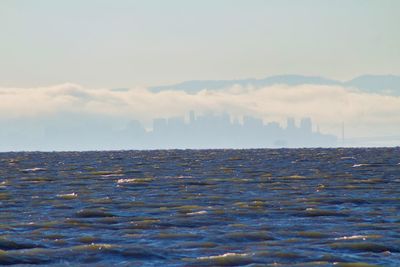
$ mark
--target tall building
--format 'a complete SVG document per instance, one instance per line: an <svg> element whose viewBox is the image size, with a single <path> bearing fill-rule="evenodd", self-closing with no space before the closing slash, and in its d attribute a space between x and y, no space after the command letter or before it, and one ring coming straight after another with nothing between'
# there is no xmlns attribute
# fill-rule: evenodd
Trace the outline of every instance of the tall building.
<svg viewBox="0 0 400 267"><path fill-rule="evenodd" d="M189 116L189 124L193 124L195 121L195 115L194 111L190 111Z"/></svg>
<svg viewBox="0 0 400 267"><path fill-rule="evenodd" d="M300 127L301 131L307 133L311 133L312 131L312 122L310 118L302 118L300 122Z"/></svg>
<svg viewBox="0 0 400 267"><path fill-rule="evenodd" d="M153 132L164 132L167 128L167 120L163 118L157 118L153 120Z"/></svg>
<svg viewBox="0 0 400 267"><path fill-rule="evenodd" d="M295 123L295 119L291 117L289 118L287 118L287 130L289 130L290 131L295 129L296 127Z"/></svg>

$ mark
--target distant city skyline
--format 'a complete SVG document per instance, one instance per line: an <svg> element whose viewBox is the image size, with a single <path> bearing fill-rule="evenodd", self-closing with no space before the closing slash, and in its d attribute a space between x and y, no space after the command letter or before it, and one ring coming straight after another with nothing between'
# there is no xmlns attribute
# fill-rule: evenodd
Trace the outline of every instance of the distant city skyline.
<svg viewBox="0 0 400 267"><path fill-rule="evenodd" d="M241 121L231 117L228 113L217 115L212 114L196 116L192 110L186 123L184 117L158 118L153 121L153 127L152 131L148 133L153 146L161 148L254 148L263 147L267 148L302 147L335 147L337 143L336 137L332 135L321 134L318 130L313 131L313 127L311 118L301 118L298 124L295 118L287 118L286 127L283 127L277 122L272 121L265 123L260 119L250 116L243 116Z"/></svg>
<svg viewBox="0 0 400 267"><path fill-rule="evenodd" d="M264 121L260 118L247 115L237 117L226 113L219 113L197 114L192 110L183 116L153 118L151 127L146 129L140 121L132 118L123 123L115 124L115 119L111 117L84 117L77 114L60 114L56 117L44 119L38 118L1 122L0 135L0 152L7 151L69 151L102 150L153 149L211 149L232 148L236 149L249 148L286 148L319 147L377 146L387 145L391 146L393 142L400 142L400 135L395 135L384 137L357 138L347 137L344 123L342 127L342 135L334 135L320 132L318 125L313 123L310 117L288 117L284 123L273 121Z"/></svg>
<svg viewBox="0 0 400 267"><path fill-rule="evenodd" d="M41 127L34 129L25 123L13 125L8 125L6 131L0 131L0 151L25 150L43 151L82 150L160 149L197 149L220 148L285 148L308 147L336 147L338 144L336 136L320 133L317 125L313 126L311 118L296 119L292 117L288 118L285 126L277 122L271 121L264 123L262 119L247 115L236 118L227 113L217 114L210 113L208 114L196 115L194 111L190 111L186 116L181 116L154 118L151 129L146 129L140 121L132 119L120 128L113 128L111 120L96 120L92 117L89 121L78 117L68 122L69 127L64 124L66 118L59 117L59 121L50 120L38 122ZM31 124L38 124L31 120Z"/></svg>

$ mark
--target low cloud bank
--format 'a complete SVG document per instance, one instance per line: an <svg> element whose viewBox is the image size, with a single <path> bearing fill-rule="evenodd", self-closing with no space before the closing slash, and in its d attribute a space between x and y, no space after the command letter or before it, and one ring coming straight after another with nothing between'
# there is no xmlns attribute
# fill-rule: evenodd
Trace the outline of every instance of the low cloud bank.
<svg viewBox="0 0 400 267"><path fill-rule="evenodd" d="M278 85L269 87L258 88L234 86L228 89L220 90L203 90L195 94L171 90L154 93L145 88L121 89L87 88L80 85L68 83L54 86L33 88L0 88L0 119L8 121L53 116L62 113L69 113L96 116L114 117L127 120L132 119L139 120L149 127L153 118L164 117L182 116L192 109L199 114L225 112L239 118L244 115L250 115L261 118L265 121L277 121L284 125L287 117L293 117L298 119L302 117L311 117L316 125L318 124L322 132L340 135L342 122L344 122L347 136L387 136L400 135L400 97L365 93L349 88L334 86L311 85L291 86Z"/></svg>

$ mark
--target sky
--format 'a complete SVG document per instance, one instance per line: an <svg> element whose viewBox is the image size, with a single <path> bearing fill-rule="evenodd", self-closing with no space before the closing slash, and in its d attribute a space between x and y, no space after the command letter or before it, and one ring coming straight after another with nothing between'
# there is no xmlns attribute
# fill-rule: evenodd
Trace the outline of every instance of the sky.
<svg viewBox="0 0 400 267"><path fill-rule="evenodd" d="M400 36L398 28L400 24L400 1L394 0L208 0L145 0L141 1L81 0L56 1L52 0L1 0L0 5L0 123L10 127L0 127L0 135L9 137L17 144L19 133L34 131L44 132L58 121L68 122L81 118L92 118L101 122L106 119L124 124L133 119L138 120L151 130L152 119L160 117L182 116L192 109L199 114L227 112L234 117L249 115L260 118L265 122L276 121L283 125L288 117L310 117L323 133L340 136L342 124L346 124L346 137L400 136L400 96L369 93L339 85L300 85L294 86L276 85L258 88L234 86L220 90L202 90L194 94L173 90L154 92L146 88L152 86L173 84L189 80L229 80L291 74L320 76L343 81L365 74L400 75Z"/></svg>
<svg viewBox="0 0 400 267"><path fill-rule="evenodd" d="M42 0L31 1L21 0L2 0L0 4L0 85L10 87L47 86L69 82L91 87L103 87L114 88L171 84L187 80L257 78L279 74L291 74L316 75L342 80L350 79L362 74L400 74L400 37L398 33L400 2L395 0L302 0L298 1L282 0L207 0L198 1L184 0L148 0L144 1L126 0L74 0L64 1Z"/></svg>

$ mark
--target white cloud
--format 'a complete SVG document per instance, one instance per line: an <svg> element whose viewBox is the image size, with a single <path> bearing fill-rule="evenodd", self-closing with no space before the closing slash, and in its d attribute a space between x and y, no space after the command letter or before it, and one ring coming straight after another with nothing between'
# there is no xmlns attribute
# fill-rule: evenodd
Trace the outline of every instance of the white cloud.
<svg viewBox="0 0 400 267"><path fill-rule="evenodd" d="M225 90L215 91L204 90L194 94L172 90L155 93L143 88L138 88L127 90L114 90L101 88L93 89L74 84L63 84L55 86L34 88L0 88L0 117L4 119L13 119L22 117L43 116L65 112L105 115L138 119L148 124L155 117L181 116L190 110L194 110L198 113L213 112L227 112L235 116L252 115L262 118L266 121L278 121L283 124L287 117L310 117L318 123L323 132L339 135L341 123L345 122L347 135L351 136L398 135L400 131L400 97L365 93L337 86L306 85L298 86L274 86L262 88L244 88L236 86Z"/></svg>

